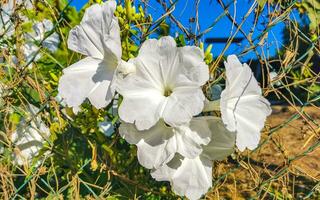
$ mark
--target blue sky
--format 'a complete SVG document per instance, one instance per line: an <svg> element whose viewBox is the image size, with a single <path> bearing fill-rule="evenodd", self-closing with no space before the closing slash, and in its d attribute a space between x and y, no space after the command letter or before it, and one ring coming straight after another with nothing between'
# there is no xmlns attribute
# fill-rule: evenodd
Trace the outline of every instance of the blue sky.
<svg viewBox="0 0 320 200"><path fill-rule="evenodd" d="M199 17L200 31L206 30L223 11L223 10L216 0L201 0L199 6ZM178 0L176 7L173 13L176 18L187 28L194 30L194 25L189 23L190 18L195 16L195 0ZM272 56L277 53L277 49L281 48L282 36L282 31L285 25L281 22L270 30L266 40L266 44L264 49L259 48L258 51L263 53L267 56ZM206 38L215 37L229 37L232 31L236 29L232 24L229 19L225 16L202 38L203 42ZM236 4L232 3L229 10L232 16L235 16L237 22L240 23L253 3L253 0L238 0ZM156 19L162 15L165 12L156 0L149 0L148 7L148 12ZM232 44L225 53L225 55L234 54L232 53L239 54L247 47L248 43L245 39L241 44ZM242 27L245 33L249 33L254 21L254 14L250 14ZM226 44L213 44L212 53L216 56L220 54ZM88 1L86 0L73 0L72 5L79 9ZM261 26L257 26L252 36L253 39L261 33ZM257 57L252 51L244 56L245 60L253 58L253 59ZM260 16L261 22L267 18L267 13L264 13ZM179 28L173 28L172 33L179 32ZM236 37L243 37L242 33L238 33ZM225 4L231 1L224 0ZM134 1L139 4L139 0Z"/></svg>

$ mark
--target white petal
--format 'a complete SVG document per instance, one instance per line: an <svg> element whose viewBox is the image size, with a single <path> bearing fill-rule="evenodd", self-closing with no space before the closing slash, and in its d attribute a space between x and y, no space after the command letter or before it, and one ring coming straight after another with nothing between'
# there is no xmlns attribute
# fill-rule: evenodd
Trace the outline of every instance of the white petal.
<svg viewBox="0 0 320 200"><path fill-rule="evenodd" d="M0 18L0 32L1 36L3 33L4 35L9 37L13 35L14 33L14 24L10 18L14 11L13 6L14 6L13 4L14 2L13 1L9 1L9 2L2 5L1 5Z"/></svg>
<svg viewBox="0 0 320 200"><path fill-rule="evenodd" d="M237 146L242 152L246 147L252 150L258 146L260 139L260 132L264 125L267 116L271 114L270 103L266 99L261 96L246 96L246 98L244 97L239 100L237 106L236 111L234 115L237 123Z"/></svg>
<svg viewBox="0 0 320 200"><path fill-rule="evenodd" d="M138 149L138 159L140 164L149 169L159 167L163 163L170 161L174 155L176 151L176 147L168 142L173 135L172 128L167 128L164 124L159 122L159 123L150 129L145 131L139 131L131 124L122 123L119 130L120 135L128 142L132 144L136 144Z"/></svg>
<svg viewBox="0 0 320 200"><path fill-rule="evenodd" d="M186 123L190 122L193 116L198 115L202 110L204 106L204 103L205 97L201 89L199 88L178 88L180 89L175 89L172 94L168 97L167 98L167 102L163 106L163 111L164 112L160 113L163 119L170 125L174 127L176 127Z"/></svg>
<svg viewBox="0 0 320 200"><path fill-rule="evenodd" d="M49 51L54 52L58 49L58 44L59 46L60 40L59 35L56 33L54 33L51 35L43 41L43 47L49 48L48 49Z"/></svg>
<svg viewBox="0 0 320 200"><path fill-rule="evenodd" d="M151 173L152 177L159 181L168 180L171 184L174 192L179 195L185 196L191 200L195 200L200 198L204 194L205 194L212 185L212 165L211 161L207 160L208 159L198 157L193 159L184 158L184 159L180 156L176 156L169 164L163 166Z"/></svg>
<svg viewBox="0 0 320 200"><path fill-rule="evenodd" d="M90 56L101 59L105 58L108 59L119 60L121 57L121 51L120 30L117 19L114 15L114 13L116 6L116 2L112 0L106 2L102 4L95 4L87 9L80 24L70 31L68 42L68 47L72 50L88 56Z"/></svg>
<svg viewBox="0 0 320 200"><path fill-rule="evenodd" d="M110 101L113 95L109 88L110 82L113 76L115 66L110 66L105 62L101 60L88 57L84 59L63 70L64 75L60 78L58 90L61 97L64 98L68 106L72 107L76 107L80 106L87 97L93 105L97 108L101 108L106 106Z"/></svg>
<svg viewBox="0 0 320 200"><path fill-rule="evenodd" d="M210 131L211 129L211 140L207 145L203 147L203 152L201 155L213 161L216 160L220 160L224 159L228 156L234 152L236 134L232 132L229 132L225 127L221 119L214 117L200 117L195 119L198 120L205 121L209 126Z"/></svg>
<svg viewBox="0 0 320 200"><path fill-rule="evenodd" d="M122 120L128 123L134 123L138 130L145 130L150 128L155 125L160 118L158 110L159 110L158 106L162 102L164 97L163 97L155 92L151 91L150 92L145 94L146 95L134 96L124 98L119 108L119 115Z"/></svg>
<svg viewBox="0 0 320 200"><path fill-rule="evenodd" d="M143 72L149 75L152 80L161 83L166 83L167 78L171 76L170 72L174 70L175 66L177 51L176 43L172 37L167 36L159 39L160 40L152 39L146 40L142 45L139 51L139 55L138 55L137 59L141 62L139 67L142 68Z"/></svg>
<svg viewBox="0 0 320 200"><path fill-rule="evenodd" d="M123 78L128 75L136 72L136 67L133 63L129 62L128 62L121 60L117 68L117 75L121 77L122 78Z"/></svg>
<svg viewBox="0 0 320 200"><path fill-rule="evenodd" d="M117 82L117 91L123 96L124 100L119 110L125 108L125 112L119 114L121 119L129 123L135 123L139 130L147 129L154 125L162 117L166 123L174 127L189 123L193 116L197 115L202 111L204 104L204 96L201 87L208 79L208 67L203 60L204 58L203 53L199 48L193 47L178 48L173 38L169 36L163 37L158 40L152 39L145 41L142 46L137 57L128 61L135 66L135 72L130 74Z"/></svg>
<svg viewBox="0 0 320 200"><path fill-rule="evenodd" d="M41 54L42 53L38 52L39 51L39 47L35 44L32 42L28 42L23 45L23 52L27 63L33 60L34 61L36 61L40 59L41 58Z"/></svg>
<svg viewBox="0 0 320 200"><path fill-rule="evenodd" d="M120 127L120 134L125 140L131 144L137 145L138 149L138 158L140 163L147 168L156 168L172 159L173 155L177 152L185 157L190 158L194 158L200 155L202 151L202 145L208 144L210 140L211 133L207 123L199 120L193 123L192 122L190 127L186 126L182 126L175 128L167 127L163 121L159 121L156 125L151 128L147 130L142 131L138 131L133 124L122 123Z"/></svg>
<svg viewBox="0 0 320 200"><path fill-rule="evenodd" d="M246 64L242 65L238 59L235 55L230 55L232 56L228 56L227 61L229 62L225 62L227 81L226 79L226 84L227 98L239 97L245 95L261 95L261 89L252 72L250 67Z"/></svg>
<svg viewBox="0 0 320 200"><path fill-rule="evenodd" d="M191 81L195 83L199 86L204 85L209 79L209 70L208 65L205 64L204 59L204 55L203 50L195 46L185 46L180 48L179 49L179 58L180 64L179 70L181 70L180 74L182 74L188 78ZM177 82L176 84L180 85L181 83Z"/></svg>
<svg viewBox="0 0 320 200"><path fill-rule="evenodd" d="M170 142L175 143L176 148L178 153L187 158L194 158L198 156L202 153L202 145L205 145L209 143L210 139L210 130L205 126L200 128L199 125L195 128L199 130L194 130L195 127L191 126L190 127L186 126L181 126L173 129L175 133L174 135L174 139L170 140ZM193 123L196 124L197 126L197 123Z"/></svg>
<svg viewBox="0 0 320 200"><path fill-rule="evenodd" d="M33 157L38 155L39 151L43 146L44 140L49 138L50 132L49 128L43 123L39 117L35 117L28 125L25 124L25 120L21 121L16 131L12 132L12 142L16 145L15 154L15 161L18 165L22 165L31 161ZM34 106L30 104L28 110L32 118L37 113L39 109Z"/></svg>
<svg viewBox="0 0 320 200"><path fill-rule="evenodd" d="M235 55L233 55L228 57L227 62L225 62L227 79L226 89L222 92L220 104L221 108L222 119L229 131L237 131L237 139L236 143L238 148L242 151L246 148L253 149L257 147L260 139L260 132L264 125L267 116L271 114L270 102L262 96L261 89L253 75L249 66L245 64L242 65Z"/></svg>
<svg viewBox="0 0 320 200"><path fill-rule="evenodd" d="M149 128L155 125L160 118L159 110L161 109L162 102L164 102L165 98L152 82L148 81L148 77L143 75L147 75L141 72L141 68L136 67L135 73L127 75L123 78L117 78L115 85L117 91L124 97L122 102L119 108L119 115L122 120L128 123L135 123L136 127L140 130L150 129ZM135 60L130 60L129 63L135 66L137 66L134 61Z"/></svg>
<svg viewBox="0 0 320 200"><path fill-rule="evenodd" d="M45 33L47 31L43 22L38 22L36 23L32 26L33 30L34 31L28 34L27 33L27 37L29 37L31 39L35 40L40 41L44 39ZM50 20L47 21L50 21L49 23L48 22L46 22L49 27L50 23L49 25L50 22L51 22L52 26L53 26L52 22Z"/></svg>

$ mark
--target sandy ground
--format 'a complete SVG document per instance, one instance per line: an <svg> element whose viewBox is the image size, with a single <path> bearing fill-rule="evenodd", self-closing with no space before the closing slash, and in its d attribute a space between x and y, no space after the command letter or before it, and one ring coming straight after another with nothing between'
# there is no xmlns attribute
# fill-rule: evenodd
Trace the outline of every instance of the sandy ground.
<svg viewBox="0 0 320 200"><path fill-rule="evenodd" d="M313 193L308 199L316 199L320 198L320 188L313 187L320 181L320 141L320 108L314 107L308 107L301 110L301 108L274 106L272 115L268 118L265 129L263 132L261 141L268 141L253 153L249 151L244 152L239 156L234 156L233 160L226 162L220 162L215 165L216 168L214 178L220 177L228 172L226 176L221 179L208 196L208 199L247 199L251 198L256 199L300 199L307 196L313 188L317 192ZM280 125L285 124L287 120L296 114L298 112L297 118L289 122L286 126L271 133L272 130ZM230 168L233 169L240 163L240 166L230 173ZM243 161L239 162L236 159Z"/></svg>

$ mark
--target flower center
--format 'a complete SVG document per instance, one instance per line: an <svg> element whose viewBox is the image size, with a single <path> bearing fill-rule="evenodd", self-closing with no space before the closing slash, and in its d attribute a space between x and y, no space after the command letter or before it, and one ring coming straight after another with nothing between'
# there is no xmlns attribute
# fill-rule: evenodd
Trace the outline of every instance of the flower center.
<svg viewBox="0 0 320 200"><path fill-rule="evenodd" d="M172 94L172 90L170 88L166 87L164 91L164 96L167 97L171 95Z"/></svg>

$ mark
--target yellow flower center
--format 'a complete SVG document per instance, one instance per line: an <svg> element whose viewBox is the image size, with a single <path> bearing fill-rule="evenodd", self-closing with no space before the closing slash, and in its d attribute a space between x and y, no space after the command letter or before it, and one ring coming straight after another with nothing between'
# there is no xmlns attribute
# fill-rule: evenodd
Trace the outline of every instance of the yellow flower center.
<svg viewBox="0 0 320 200"><path fill-rule="evenodd" d="M166 87L164 91L164 96L167 97L171 95L172 94L172 90L170 88Z"/></svg>

